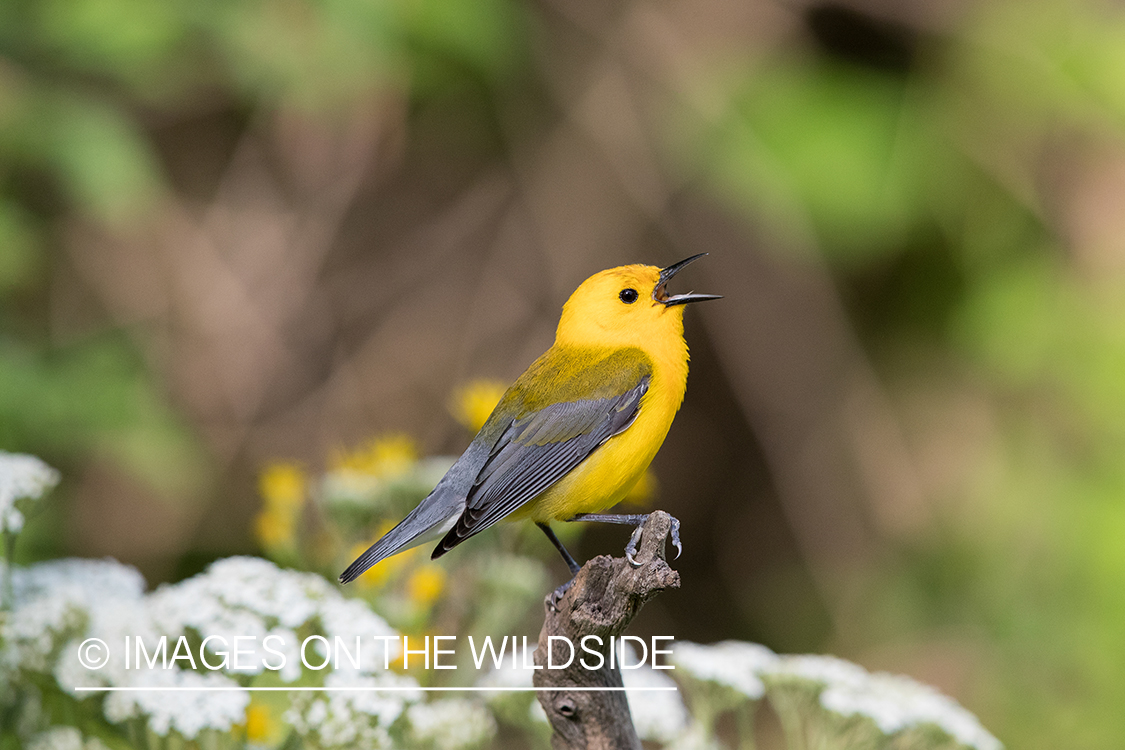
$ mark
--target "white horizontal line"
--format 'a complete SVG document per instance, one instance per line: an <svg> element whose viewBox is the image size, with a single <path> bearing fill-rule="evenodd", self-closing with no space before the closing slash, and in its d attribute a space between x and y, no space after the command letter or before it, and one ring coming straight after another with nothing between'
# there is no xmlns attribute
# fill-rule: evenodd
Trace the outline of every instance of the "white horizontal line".
<svg viewBox="0 0 1125 750"><path fill-rule="evenodd" d="M197 692L205 691L222 692L409 692L413 691L426 692L606 692L643 691L678 691L678 687L509 687L504 686L492 687L408 687L398 686L376 687L355 686L327 687L297 686L292 687L276 686L226 686L204 687L178 686L159 686L89 687L77 686L73 689L78 692L184 692L188 691Z"/></svg>

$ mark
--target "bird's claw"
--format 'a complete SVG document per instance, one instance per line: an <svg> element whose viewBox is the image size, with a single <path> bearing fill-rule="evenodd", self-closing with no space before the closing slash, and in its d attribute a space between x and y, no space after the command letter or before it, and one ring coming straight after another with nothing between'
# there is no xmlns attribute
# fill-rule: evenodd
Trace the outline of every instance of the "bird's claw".
<svg viewBox="0 0 1125 750"><path fill-rule="evenodd" d="M547 601L547 605L551 612L556 612L560 611L558 605L569 589L574 582L574 578L572 578L558 587L550 594Z"/></svg>
<svg viewBox="0 0 1125 750"><path fill-rule="evenodd" d="M625 548L625 556L629 564L634 567L638 567L642 564L636 560L635 556L642 533L643 528L643 524L637 526L632 534L628 543ZM682 552L682 546L680 538L680 523L678 519L670 516L671 521L670 536L672 543L676 550L676 555L674 559L678 559Z"/></svg>
<svg viewBox="0 0 1125 750"><path fill-rule="evenodd" d="M642 535L643 525L637 525L625 548L625 556L629 564L635 568L641 565L635 558L638 544Z"/></svg>

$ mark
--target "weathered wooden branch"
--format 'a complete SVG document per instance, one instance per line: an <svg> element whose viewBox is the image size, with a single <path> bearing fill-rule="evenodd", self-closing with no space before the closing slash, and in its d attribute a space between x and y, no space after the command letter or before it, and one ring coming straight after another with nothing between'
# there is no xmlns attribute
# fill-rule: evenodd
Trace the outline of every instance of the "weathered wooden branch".
<svg viewBox="0 0 1125 750"><path fill-rule="evenodd" d="M665 589L680 587L679 574L668 566L665 556L665 541L671 527L671 516L661 511L654 511L645 522L634 568L626 559L601 556L592 559L583 566L563 598L553 608L549 596L545 604L546 616L535 654L535 663L545 667L535 671L534 685L541 688L598 687L621 687L622 681L619 667L610 668L610 638L621 635L646 601ZM634 729L624 691L558 691L544 690L537 694L553 728L552 746L557 750L641 750L641 744ZM602 655L601 668L588 670L579 660L584 657L587 665L598 666L598 657L581 650L585 636L596 636L601 640L587 639L586 646ZM575 653L573 661L565 669L548 669L548 654L553 665L566 664L572 644Z"/></svg>

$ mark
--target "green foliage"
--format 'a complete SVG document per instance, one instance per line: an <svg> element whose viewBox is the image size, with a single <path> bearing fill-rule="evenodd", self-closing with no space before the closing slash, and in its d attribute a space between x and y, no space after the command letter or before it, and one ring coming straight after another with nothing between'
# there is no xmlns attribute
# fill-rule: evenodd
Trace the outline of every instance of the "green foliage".
<svg viewBox="0 0 1125 750"><path fill-rule="evenodd" d="M9 292L32 281L42 266L42 257L37 246L38 237L32 220L25 210L13 203L0 203L0 295Z"/></svg>
<svg viewBox="0 0 1125 750"><path fill-rule="evenodd" d="M1125 16L1084 3L981 3L923 65L893 73L811 56L768 54L724 82L730 105L718 118L688 111L675 126L690 136L669 139L688 157L682 163L727 203L798 247L817 249L842 286L896 269L877 323L863 334L885 360L887 385L898 396L933 387L979 404L989 425L955 498L940 498L939 521L922 539L907 541L899 559L867 585L872 593L869 637L854 645L866 649L908 633L982 632L990 654L976 671L981 699L1007 720L998 733L1020 747L1109 747L1125 733L1121 712L1107 707L1125 703L1125 648L1118 626L1125 611L1125 557L1121 534L1125 520L1125 279L1114 259L1121 247L1090 246L1072 234L1074 217L1060 217L1058 181L1074 174L1073 153L1059 139L1098 143L1111 155L1125 149ZM910 272L925 267L915 237L929 237L926 253L941 253L957 284L936 327L909 329L884 323L911 311L907 288L919 293L950 280ZM920 347L929 354L903 368ZM858 289L855 305L870 304Z"/></svg>
<svg viewBox="0 0 1125 750"><path fill-rule="evenodd" d="M0 8L0 445L43 453L62 463L82 463L95 453L109 459L161 494L177 496L205 481L208 471L185 425L164 400L160 387L123 336L46 331L39 320L60 225L74 217L130 232L158 218L169 187L149 129L150 123L208 98L249 109L285 105L329 118L377 98L381 89L440 88L443 81L468 75L492 83L512 74L521 58L520 14L505 0L482 4L448 0L439 4L354 0L197 2L186 0L49 0L5 3Z"/></svg>
<svg viewBox="0 0 1125 750"><path fill-rule="evenodd" d="M720 184L731 186L742 205L760 206L779 218L792 220L796 209L809 218L828 251L861 260L895 251L894 242L902 236L917 211L909 167L917 155L900 113L907 93L900 81L824 63L782 61L754 72L746 87L733 98L728 120L721 125L713 161Z"/></svg>
<svg viewBox="0 0 1125 750"><path fill-rule="evenodd" d="M68 347L40 352L0 338L0 442L9 446L40 445L51 455L74 456L102 453L167 495L176 498L195 485L201 461L198 448L184 432L183 426L156 390L149 374L121 337L110 336Z"/></svg>

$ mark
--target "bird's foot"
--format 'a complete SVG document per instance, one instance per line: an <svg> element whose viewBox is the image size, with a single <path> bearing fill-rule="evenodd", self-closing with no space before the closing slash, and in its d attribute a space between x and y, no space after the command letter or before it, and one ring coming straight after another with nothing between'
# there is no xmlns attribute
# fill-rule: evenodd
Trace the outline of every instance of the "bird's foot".
<svg viewBox="0 0 1125 750"><path fill-rule="evenodd" d="M625 548L625 558L632 567L640 567L641 564L635 559L635 555L642 533L643 525L638 525L634 530Z"/></svg>
<svg viewBox="0 0 1125 750"><path fill-rule="evenodd" d="M565 596L566 592L570 589L574 582L574 578L572 578L567 581L556 588L551 596L555 603L559 602Z"/></svg>
<svg viewBox="0 0 1125 750"><path fill-rule="evenodd" d="M637 525L628 543L625 548L625 556L630 565L638 568L641 564L635 558L635 556L642 533L643 527L643 520L641 524ZM670 537L674 547L676 548L676 560L682 553L682 546L680 538L680 522L676 517L668 516L671 520ZM647 519L647 515L642 518Z"/></svg>
<svg viewBox="0 0 1125 750"><path fill-rule="evenodd" d="M678 559L682 552L682 547L680 539L680 522L675 516L670 516L671 522L670 537L673 544L676 549L676 555L674 559Z"/></svg>
<svg viewBox="0 0 1125 750"><path fill-rule="evenodd" d="M628 562L634 567L639 567L640 563L636 561L635 557L642 532L642 528L650 514L623 515L613 514L579 514L567 520L568 522L581 521L610 523L626 525L633 525L635 529L625 549L625 555ZM680 521L674 517L669 516L671 524L670 533L671 540L677 552L675 560L682 554L682 547L680 539Z"/></svg>
<svg viewBox="0 0 1125 750"><path fill-rule="evenodd" d="M547 601L547 605L551 612L559 612L559 604L567 592L574 582L574 577L555 589L549 596Z"/></svg>

